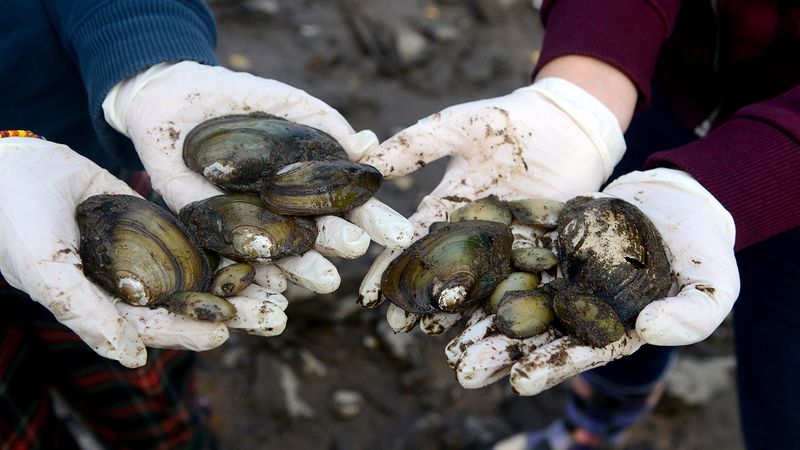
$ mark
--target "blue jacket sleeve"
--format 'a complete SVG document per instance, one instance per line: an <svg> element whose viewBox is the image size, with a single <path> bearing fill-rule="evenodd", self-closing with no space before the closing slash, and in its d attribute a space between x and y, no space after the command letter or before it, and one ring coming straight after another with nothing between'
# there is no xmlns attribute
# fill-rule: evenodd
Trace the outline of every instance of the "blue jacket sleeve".
<svg viewBox="0 0 800 450"><path fill-rule="evenodd" d="M216 41L216 31L213 16L201 0L106 0L92 1L70 0L43 0L50 19L65 47L74 59L86 87L94 127L103 146L111 151L132 145L126 138L112 129L104 120L101 104L109 90L120 81L156 64L163 62L190 60L212 65L217 63L214 52Z"/></svg>

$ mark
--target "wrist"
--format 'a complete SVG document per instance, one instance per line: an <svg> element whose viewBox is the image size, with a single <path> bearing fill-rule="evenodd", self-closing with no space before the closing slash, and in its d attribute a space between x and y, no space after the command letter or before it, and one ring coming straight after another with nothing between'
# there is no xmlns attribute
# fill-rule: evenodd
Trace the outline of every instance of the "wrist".
<svg viewBox="0 0 800 450"><path fill-rule="evenodd" d="M544 98L569 117L574 123L592 142L597 152L603 167L603 180L607 179L624 154L626 147L622 130L616 117L604 104L588 92L570 81L558 78L539 78L535 83L528 87L518 90L533 92Z"/></svg>
<svg viewBox="0 0 800 450"><path fill-rule="evenodd" d="M552 77L566 80L580 87L602 103L614 114L623 132L627 129L631 121L638 97L638 92L634 84L624 73L612 66L598 59L577 55L567 55L555 59L546 64L537 74L536 80Z"/></svg>

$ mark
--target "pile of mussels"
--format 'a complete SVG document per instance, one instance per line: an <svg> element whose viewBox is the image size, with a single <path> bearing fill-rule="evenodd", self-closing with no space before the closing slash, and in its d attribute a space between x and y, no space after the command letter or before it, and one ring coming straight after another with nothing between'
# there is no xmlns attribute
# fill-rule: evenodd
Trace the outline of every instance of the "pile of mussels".
<svg viewBox="0 0 800 450"><path fill-rule="evenodd" d="M76 215L81 237L80 252L86 276L131 305L164 306L172 312L201 320L220 321L233 318L236 308L222 297L234 296L252 282L255 272L250 264L266 262L282 257L302 254L313 246L317 235L316 224L308 217L343 213L366 202L378 189L384 177L374 167L349 161L344 150L334 138L319 130L263 113L218 117L199 124L185 138L183 150L184 163L227 193L186 205L179 213L180 222L167 210L138 197L119 195L100 195L91 197L78 205ZM212 276L212 261L221 255L238 262L222 269Z"/></svg>
<svg viewBox="0 0 800 450"><path fill-rule="evenodd" d="M591 346L600 347L615 341L635 325L636 316L648 303L667 295L673 282L667 249L660 235L648 218L634 205L617 198L576 197L565 203L537 199L503 202L492 195L466 205L452 213L448 222L436 222L430 226L430 233L414 243L389 265L381 279L381 292L390 301L407 312L418 314L466 312L478 305L494 315L494 323L501 332L512 338L528 338L553 327ZM533 234L517 242L511 228L532 230Z"/></svg>

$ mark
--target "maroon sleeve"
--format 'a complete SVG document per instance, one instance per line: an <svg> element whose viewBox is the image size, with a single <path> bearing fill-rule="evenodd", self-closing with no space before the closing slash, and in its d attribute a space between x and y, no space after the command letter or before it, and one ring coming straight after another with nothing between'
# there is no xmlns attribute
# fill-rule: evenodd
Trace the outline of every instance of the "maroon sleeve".
<svg viewBox="0 0 800 450"><path fill-rule="evenodd" d="M546 30L540 58L534 71L534 77L539 69L555 58L569 54L594 57L615 67L627 75L640 91L639 110L649 103L651 78L661 45L671 33L681 2L676 0L552 0L543 2L541 17Z"/></svg>
<svg viewBox="0 0 800 450"><path fill-rule="evenodd" d="M646 167L650 168L662 166L678 168L689 173L716 197L732 215L736 224L736 250L741 249L792 228L800 226L800 84L777 98L748 106L740 110L729 120L702 139L675 149L655 153L647 160Z"/></svg>

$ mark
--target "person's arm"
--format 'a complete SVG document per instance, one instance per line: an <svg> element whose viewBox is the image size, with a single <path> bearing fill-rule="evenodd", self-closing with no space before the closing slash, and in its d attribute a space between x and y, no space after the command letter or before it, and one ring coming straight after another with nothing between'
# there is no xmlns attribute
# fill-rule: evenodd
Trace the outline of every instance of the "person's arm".
<svg viewBox="0 0 800 450"><path fill-rule="evenodd" d="M576 55L566 55L556 58L545 65L537 72L536 80L550 77L564 79L580 87L605 105L616 117L623 132L628 128L639 96L636 87L631 80L625 73L613 66L601 60L591 57Z"/></svg>
<svg viewBox="0 0 800 450"><path fill-rule="evenodd" d="M541 9L541 19L546 31L540 57L534 70L534 78L541 78L540 72L556 60L568 55L579 55L601 61L625 74L634 83L639 95L637 109L641 110L649 103L651 79L661 46L670 35L682 0L606 0L601 2L593 0L546 0ZM608 93L624 95L628 91L617 91L619 84L609 85Z"/></svg>
<svg viewBox="0 0 800 450"><path fill-rule="evenodd" d="M764 240L783 231L800 226L800 135L800 85L775 98L742 108L733 117L702 139L678 148L653 154L646 163L646 167L674 167L689 173L712 194L732 215L736 224L736 250L740 249Z"/></svg>
<svg viewBox="0 0 800 450"><path fill-rule="evenodd" d="M214 50L217 36L213 16L201 0L121 0L89 2L70 0L44 0L44 4L55 29L77 65L87 90L94 127L102 144L113 151L131 146L130 142L105 122L102 104L108 92L120 81L156 64L167 61L193 61L208 65L216 65L217 61Z"/></svg>

